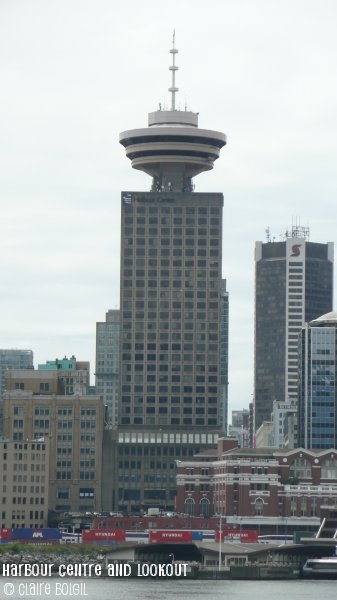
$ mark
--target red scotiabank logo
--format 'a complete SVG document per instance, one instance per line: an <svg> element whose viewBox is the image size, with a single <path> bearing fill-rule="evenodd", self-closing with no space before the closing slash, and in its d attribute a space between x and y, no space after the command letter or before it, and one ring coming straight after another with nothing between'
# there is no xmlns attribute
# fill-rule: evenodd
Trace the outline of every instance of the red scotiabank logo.
<svg viewBox="0 0 337 600"><path fill-rule="evenodd" d="M294 244L291 249L292 251L291 257L296 257L300 255L300 250L301 244Z"/></svg>

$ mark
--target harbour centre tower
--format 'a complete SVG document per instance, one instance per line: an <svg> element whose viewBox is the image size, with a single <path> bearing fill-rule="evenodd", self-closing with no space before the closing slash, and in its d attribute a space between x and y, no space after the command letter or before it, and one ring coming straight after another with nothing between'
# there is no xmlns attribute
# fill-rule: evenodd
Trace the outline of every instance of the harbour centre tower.
<svg viewBox="0 0 337 600"><path fill-rule="evenodd" d="M170 90L172 107L160 109L149 114L148 127L125 131L119 136L133 168L143 171L152 178L151 192L124 191L121 195L121 279L120 283L121 337L119 440L121 444L139 445L136 455L144 454L132 478L122 484L126 488L138 490L135 500L141 504L172 505L172 494L165 495L164 491L175 485L172 469L172 461L214 444L226 427L227 374L223 354L223 327L228 325L224 314L227 298L222 273L222 227L223 195L219 193L195 193L193 178L203 171L211 170L227 139L223 133L198 128L198 113L176 109L176 49L173 40ZM152 441L156 457L160 448L160 461L146 461L146 449ZM125 475L126 469L121 460L120 465Z"/></svg>

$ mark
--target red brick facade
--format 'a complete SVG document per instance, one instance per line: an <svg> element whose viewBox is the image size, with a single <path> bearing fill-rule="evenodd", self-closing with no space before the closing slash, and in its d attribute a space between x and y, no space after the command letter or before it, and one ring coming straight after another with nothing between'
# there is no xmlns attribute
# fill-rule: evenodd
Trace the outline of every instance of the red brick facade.
<svg viewBox="0 0 337 600"><path fill-rule="evenodd" d="M243 517L260 518L273 518L282 522L282 519L294 517L310 518L314 522L321 517L321 506L337 506L337 450L316 451L299 449L292 450L276 449L226 449L225 440L219 440L218 457L194 457L194 460L186 462L177 461L177 511L194 515L212 515L219 514L232 519Z"/></svg>

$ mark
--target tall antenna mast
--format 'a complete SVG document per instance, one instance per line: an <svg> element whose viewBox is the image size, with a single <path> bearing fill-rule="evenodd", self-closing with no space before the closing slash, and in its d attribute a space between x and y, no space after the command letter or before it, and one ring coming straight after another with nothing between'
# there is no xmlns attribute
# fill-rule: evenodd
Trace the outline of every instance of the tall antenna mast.
<svg viewBox="0 0 337 600"><path fill-rule="evenodd" d="M170 52L172 55L172 66L169 67L169 70L172 71L172 84L170 88L168 88L169 92L171 92L171 111L175 111L175 95L178 91L179 90L175 85L175 73L178 69L178 66L175 65L175 56L178 52L178 51L175 47L175 29L173 32L172 49L171 47Z"/></svg>

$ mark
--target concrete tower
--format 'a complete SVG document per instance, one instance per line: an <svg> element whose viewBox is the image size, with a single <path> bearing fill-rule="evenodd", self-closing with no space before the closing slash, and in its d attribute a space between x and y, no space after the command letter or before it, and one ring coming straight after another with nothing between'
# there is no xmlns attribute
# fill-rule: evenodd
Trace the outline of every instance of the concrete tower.
<svg viewBox="0 0 337 600"><path fill-rule="evenodd" d="M123 472L123 487L119 491L119 508L130 508L142 504L173 506L175 490L174 460L214 443L224 427L223 399L226 395L222 389L227 383L221 360L222 320L222 194L195 193L192 179L200 173L211 169L226 141L224 133L198 128L198 114L176 109L176 50L173 38L172 57L171 109L149 113L148 128L128 130L120 134L120 140L133 167L143 171L152 177L151 192L122 192L121 273L121 371L121 391L119 417L120 442L145 445L134 450L137 456L149 451L148 442L153 442L155 456L161 456L161 460L119 461ZM121 502L127 497L129 504Z"/></svg>

